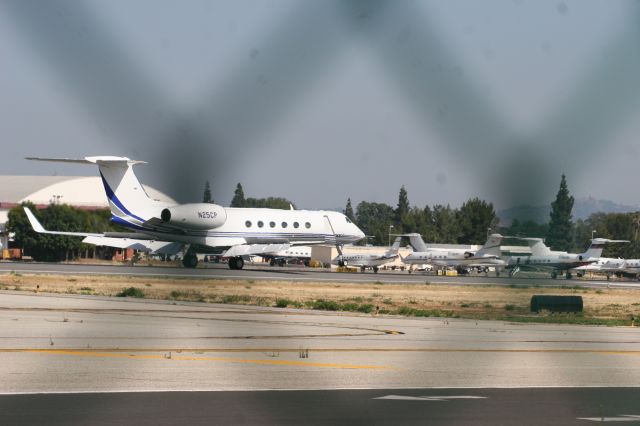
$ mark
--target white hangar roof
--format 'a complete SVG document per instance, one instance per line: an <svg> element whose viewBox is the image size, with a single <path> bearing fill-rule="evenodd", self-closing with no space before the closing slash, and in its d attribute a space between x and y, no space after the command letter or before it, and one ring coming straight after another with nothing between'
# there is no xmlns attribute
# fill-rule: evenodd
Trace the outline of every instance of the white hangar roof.
<svg viewBox="0 0 640 426"><path fill-rule="evenodd" d="M76 207L93 208L108 208L108 204L101 178L97 176L86 177L80 176L15 176L0 176L0 208L10 208L25 201L29 201L37 205L47 205L53 203L68 204ZM151 187L143 185L145 190L151 198L177 204L171 197Z"/></svg>

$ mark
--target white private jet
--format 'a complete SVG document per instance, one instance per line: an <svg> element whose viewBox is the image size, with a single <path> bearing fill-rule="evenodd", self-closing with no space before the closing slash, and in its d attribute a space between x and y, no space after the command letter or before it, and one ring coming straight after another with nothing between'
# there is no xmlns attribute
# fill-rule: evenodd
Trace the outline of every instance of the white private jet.
<svg viewBox="0 0 640 426"><path fill-rule="evenodd" d="M341 252L331 261L332 264L342 266L352 266L359 267L363 273L366 268L371 268L375 274L378 272L380 266L390 262L397 258L401 240L401 237L397 237L392 246L384 254L358 254L346 255Z"/></svg>
<svg viewBox="0 0 640 426"><path fill-rule="evenodd" d="M403 258L403 262L407 264L427 264L442 267L453 267L459 269L463 269L475 267L482 268L506 266L506 262L500 258L501 253L500 248L503 236L499 234L491 234L483 246L475 252L467 249L445 248L441 248L427 247L420 235L414 233L403 235L409 237L410 243L415 251Z"/></svg>
<svg viewBox="0 0 640 426"><path fill-rule="evenodd" d="M574 269L579 277L583 276L586 272L602 273L606 274L608 280L613 275L621 277L624 276L636 276L640 281L640 259L607 258L599 258L595 263L576 268Z"/></svg>
<svg viewBox="0 0 640 426"><path fill-rule="evenodd" d="M194 243L212 247L228 248L223 256L228 257L230 269L243 269L244 263L243 256L279 251L294 245L333 244L339 247L344 244L356 242L364 237L364 233L342 213L330 211L289 210L258 208L230 208L208 203L199 203L171 205L150 198L134 174L133 166L145 162L132 160L125 157L99 156L80 159L40 158L26 158L32 160L97 165L103 182L114 222L131 229L131 232L116 232L98 233L51 231L45 230L30 210L24 209L35 232L59 235L82 236L85 243L122 248L128 248L157 253L175 254ZM195 268L198 262L196 254L187 250L183 260L184 267Z"/></svg>
<svg viewBox="0 0 640 426"><path fill-rule="evenodd" d="M285 266L290 261L302 261L306 267L308 266L311 259L312 246L293 246L288 248L270 253L265 253L260 256L270 261L269 262L270 266Z"/></svg>
<svg viewBox="0 0 640 426"><path fill-rule="evenodd" d="M520 271L550 271L552 278L556 278L558 274L564 272L567 279L573 278L570 270L592 264L597 263L603 251L605 244L609 243L624 242L628 242L621 240L613 240L601 238L592 239L590 247L583 254L570 253L563 251L553 251L545 245L543 238L518 238L526 241L531 250L531 256L511 256L508 260L508 267L511 277Z"/></svg>

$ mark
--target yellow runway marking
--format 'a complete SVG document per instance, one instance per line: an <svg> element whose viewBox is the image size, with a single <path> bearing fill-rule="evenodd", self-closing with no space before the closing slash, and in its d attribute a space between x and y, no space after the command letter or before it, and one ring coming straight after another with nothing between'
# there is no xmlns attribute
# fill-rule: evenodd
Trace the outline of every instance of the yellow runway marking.
<svg viewBox="0 0 640 426"><path fill-rule="evenodd" d="M401 353L405 352L440 353L450 352L455 353L581 353L590 353L624 355L640 355L640 350L591 349L490 349L468 348L318 348L308 347L309 353L337 353L360 352ZM120 348L78 348L56 349L21 348L0 348L0 353L16 352L49 353L71 352L81 354L104 353L114 354L125 353L159 352L186 353L286 353L296 353L301 349L291 348L181 348L177 347L165 348Z"/></svg>
<svg viewBox="0 0 640 426"><path fill-rule="evenodd" d="M326 363L299 361L277 360L241 359L218 357L198 357L174 355L172 354L170 358L164 355L156 355L148 354L146 355L117 352L98 352L79 350L25 350L21 352L76 356L95 357L122 358L137 359L166 359L182 361L213 361L248 364L274 365L298 366L327 368L346 369L386 369L389 367L372 365L361 365L330 363Z"/></svg>

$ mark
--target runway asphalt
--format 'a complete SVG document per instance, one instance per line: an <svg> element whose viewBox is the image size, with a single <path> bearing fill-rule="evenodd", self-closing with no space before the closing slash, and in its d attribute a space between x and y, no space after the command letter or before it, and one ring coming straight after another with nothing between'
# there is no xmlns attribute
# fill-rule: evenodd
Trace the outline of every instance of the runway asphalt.
<svg viewBox="0 0 640 426"><path fill-rule="evenodd" d="M157 425L244 425L377 425L381 424L404 425L583 425L602 422L637 424L640 420L640 388L541 388L537 389L387 389L365 390L309 391L142 393L0 395L0 424L41 425L109 425L116 424Z"/></svg>
<svg viewBox="0 0 640 426"><path fill-rule="evenodd" d="M277 280L296 281L369 283L374 282L389 284L424 284L426 280L432 283L459 285L502 285L506 286L527 284L533 281L539 286L570 286L597 287L608 286L640 289L640 282L633 280L611 280L563 279L565 278L552 279L545 274L531 275L518 275L512 278L506 276L496 277L492 275L477 274L457 277L431 275L393 271L382 271L376 274L370 273L342 273L296 266L274 267L258 264L247 264L243 270L230 270L225 264L204 264L195 269L189 269L176 266L152 266L98 265L24 262L0 262L0 273L18 272L40 274L60 274L75 275L79 274L98 275L142 276L159 276L179 278Z"/></svg>

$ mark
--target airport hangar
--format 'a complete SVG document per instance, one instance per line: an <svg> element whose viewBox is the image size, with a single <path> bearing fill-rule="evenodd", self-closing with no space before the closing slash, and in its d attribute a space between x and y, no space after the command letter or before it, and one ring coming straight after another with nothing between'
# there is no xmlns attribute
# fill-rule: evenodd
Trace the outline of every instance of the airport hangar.
<svg viewBox="0 0 640 426"><path fill-rule="evenodd" d="M67 204L77 208L89 210L105 209L109 208L100 176L36 176L6 175L0 177L0 252L9 247L9 234L6 228L9 210L25 202L32 202L38 208L44 208L51 204ZM167 195L156 189L145 185L144 188L151 198L177 204L177 202Z"/></svg>

